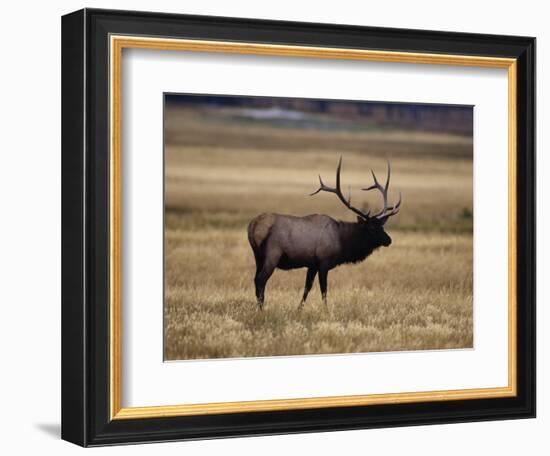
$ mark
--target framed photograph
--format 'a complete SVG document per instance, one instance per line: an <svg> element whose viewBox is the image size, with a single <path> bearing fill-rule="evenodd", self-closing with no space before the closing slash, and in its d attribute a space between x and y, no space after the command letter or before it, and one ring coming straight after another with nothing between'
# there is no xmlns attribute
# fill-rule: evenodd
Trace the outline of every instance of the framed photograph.
<svg viewBox="0 0 550 456"><path fill-rule="evenodd" d="M86 9L62 17L62 438L83 446L535 417L535 38Z"/></svg>

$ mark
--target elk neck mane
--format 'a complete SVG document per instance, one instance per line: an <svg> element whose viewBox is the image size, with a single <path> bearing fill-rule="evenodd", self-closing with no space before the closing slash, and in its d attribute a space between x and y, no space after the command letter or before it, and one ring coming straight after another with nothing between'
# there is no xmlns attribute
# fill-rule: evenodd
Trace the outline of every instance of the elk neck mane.
<svg viewBox="0 0 550 456"><path fill-rule="evenodd" d="M368 235L358 222L352 222L338 221L338 228L340 240L343 250L342 264L345 263L357 263L362 261L370 255L375 250L381 246L379 240L372 236Z"/></svg>

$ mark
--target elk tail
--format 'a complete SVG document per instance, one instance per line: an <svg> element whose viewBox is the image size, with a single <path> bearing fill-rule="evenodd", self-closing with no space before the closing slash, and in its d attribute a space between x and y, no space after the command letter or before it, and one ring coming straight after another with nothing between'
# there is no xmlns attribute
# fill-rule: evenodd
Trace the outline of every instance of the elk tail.
<svg viewBox="0 0 550 456"><path fill-rule="evenodd" d="M268 214L264 213L254 218L248 225L248 240L256 256L261 255L263 245L269 236L272 227L275 221L275 214Z"/></svg>

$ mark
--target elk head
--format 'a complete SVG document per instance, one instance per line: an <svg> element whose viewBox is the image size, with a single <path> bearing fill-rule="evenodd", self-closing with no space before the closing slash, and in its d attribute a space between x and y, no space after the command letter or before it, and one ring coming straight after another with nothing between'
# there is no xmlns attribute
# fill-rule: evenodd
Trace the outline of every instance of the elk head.
<svg viewBox="0 0 550 456"><path fill-rule="evenodd" d="M357 224L365 233L371 241L378 245L389 246L392 241L390 237L384 230L384 225L390 217L398 213L401 202L401 194L400 192L398 202L392 206L388 206L388 193L391 171L389 160L387 163L388 168L386 182L384 186L380 185L373 170L371 171L374 181L372 185L366 188L362 188L363 191L378 190L382 194L383 200L383 207L378 213L371 215L371 211L364 212L356 208L351 205L351 193L346 199L341 190L341 181L340 177L342 161L342 157L340 157L336 173L336 187L330 187L324 184L319 174L320 188L309 195L312 196L322 191L332 193L334 193L345 206L357 215Z"/></svg>

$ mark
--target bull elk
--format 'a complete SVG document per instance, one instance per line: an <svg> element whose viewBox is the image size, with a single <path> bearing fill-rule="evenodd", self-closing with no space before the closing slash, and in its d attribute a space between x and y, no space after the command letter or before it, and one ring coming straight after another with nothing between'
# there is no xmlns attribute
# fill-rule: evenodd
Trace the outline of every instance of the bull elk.
<svg viewBox="0 0 550 456"><path fill-rule="evenodd" d="M385 186L380 185L374 172L371 170L375 184L361 190L368 191L377 189L383 197L383 209L372 216L370 211L364 212L351 205L351 195L345 198L341 190L341 175L342 158L340 157L336 173L336 184L335 188L327 186L319 175L320 187L309 196L323 192L334 193L342 203L358 217L356 222L338 221L326 215L313 214L301 217L272 213L264 213L254 218L248 225L248 239L254 253L256 263L255 288L258 307L262 310L264 302L264 292L267 282L276 268L284 270L307 268L304 292L299 308L303 307L317 274L324 304L327 306L327 277L330 270L341 264L361 262L380 246L388 247L392 241L390 237L384 230L384 225L389 218L398 213L401 202L401 193L397 203L392 206L388 206L388 193L391 171L389 161Z"/></svg>

